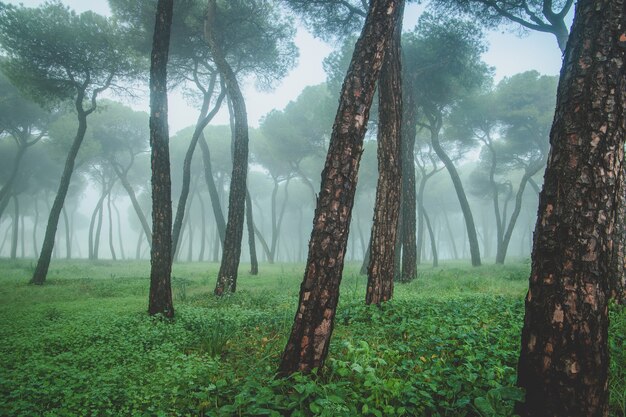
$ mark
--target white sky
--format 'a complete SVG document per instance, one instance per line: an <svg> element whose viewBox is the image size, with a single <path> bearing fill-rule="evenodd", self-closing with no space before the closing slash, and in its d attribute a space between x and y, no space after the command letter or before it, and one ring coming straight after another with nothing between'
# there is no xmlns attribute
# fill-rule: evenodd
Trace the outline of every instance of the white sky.
<svg viewBox="0 0 626 417"><path fill-rule="evenodd" d="M501 31L490 32L487 37L489 49L484 56L484 62L496 68L496 81L506 76L533 69L543 74L557 75L561 66L561 54L553 35L544 33L532 32L523 37L519 37L512 33L509 27ZM295 41L300 50L300 56L298 64L274 90L268 93L262 93L255 90L252 82L248 82L243 88L247 106L249 122L252 126L257 126L261 117L274 108L283 109L289 101L294 100L305 86L318 84L324 81L326 77L322 67L322 61L332 50L331 46L316 39L304 29L299 27ZM187 102L180 94L174 93L169 97L170 121L171 134L196 122L197 110L188 106ZM80 12L91 9L98 13L108 15L109 11L107 0L63 0L63 3ZM419 6L407 5L404 23L405 30L413 29L420 11ZM16 4L21 3L32 8L41 4L45 0L8 0L8 3ZM217 124L228 124L228 117L223 111L212 123ZM147 99L130 104L135 108L148 111Z"/></svg>

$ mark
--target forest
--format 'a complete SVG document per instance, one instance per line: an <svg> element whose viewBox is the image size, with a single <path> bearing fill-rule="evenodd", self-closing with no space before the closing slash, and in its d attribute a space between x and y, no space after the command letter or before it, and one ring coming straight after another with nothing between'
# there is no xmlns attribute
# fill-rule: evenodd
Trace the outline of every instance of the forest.
<svg viewBox="0 0 626 417"><path fill-rule="evenodd" d="M86 3L72 0L0 1L0 298L0 416L483 416L558 417L626 416L626 166L624 162L626 87L626 6L623 0L443 0L103 0ZM503 70L509 63L490 54L492 44L507 33L530 45L521 71ZM536 40L551 44L559 68L543 74L547 48Z"/></svg>

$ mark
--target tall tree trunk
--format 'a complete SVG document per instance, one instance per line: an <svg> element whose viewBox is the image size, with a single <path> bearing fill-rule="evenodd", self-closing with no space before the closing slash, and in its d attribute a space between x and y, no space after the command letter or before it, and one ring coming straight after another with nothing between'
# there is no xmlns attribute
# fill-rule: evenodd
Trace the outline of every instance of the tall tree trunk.
<svg viewBox="0 0 626 417"><path fill-rule="evenodd" d="M97 216L97 224L95 234L93 250L93 258L97 260L99 257L99 253L100 241L103 219L104 204L101 204L98 209ZM104 196L108 195L108 193Z"/></svg>
<svg viewBox="0 0 626 417"><path fill-rule="evenodd" d="M152 315L161 314L166 317L174 317L171 286L172 250L172 220L171 187L169 148L168 106L167 87L167 67L173 9L173 0L158 0L157 6L151 58L150 77L150 135L152 178L152 220L153 224L152 235L150 288L148 313Z"/></svg>
<svg viewBox="0 0 626 417"><path fill-rule="evenodd" d="M393 283L395 278L398 223L400 212L402 166L401 141L402 117L402 92L400 39L402 28L402 19L398 19L392 38L385 54L378 83L379 99L379 123L377 139L378 171L379 175L377 185L373 223L371 234L371 256L368 268L368 278L365 300L366 304L380 304L391 299L393 295ZM402 0L398 5L400 17L403 13L404 3Z"/></svg>
<svg viewBox="0 0 626 417"><path fill-rule="evenodd" d="M88 238L88 256L90 260L97 259L97 246L96 242L99 241L99 233L95 230L101 226L95 226L101 223L101 212L104 201L110 190L113 184L112 182L107 185L103 178L103 184L102 193L99 198L92 214L90 222ZM94 232L96 236L94 238Z"/></svg>
<svg viewBox="0 0 626 417"><path fill-rule="evenodd" d="M411 93L415 88L405 85L408 81L406 79L404 88L407 93L403 95L402 146L402 190L401 194L402 238L402 264L401 281L408 282L416 278L417 274L417 246L416 237L417 233L416 214L416 185L414 151L416 132L417 109L415 99Z"/></svg>
<svg viewBox="0 0 626 417"><path fill-rule="evenodd" d="M439 132L441 128L441 121L439 116L437 121L431 124L431 126L436 125L431 130L431 141L433 149L446 168L452 180L461 208L465 221L472 265L477 266L481 266L480 250L473 216L460 178L454 164L440 144L439 139Z"/></svg>
<svg viewBox="0 0 626 417"><path fill-rule="evenodd" d="M452 251L453 258L458 261L459 257L455 241L455 235L452 229L449 221L449 217L443 205L444 204L440 204L441 208L441 212L443 215L446 228L450 242L450 246Z"/></svg>
<svg viewBox="0 0 626 417"><path fill-rule="evenodd" d="M623 244L615 230L623 224L619 209L624 202L624 156L626 93L626 35L625 31L626 7L623 0L581 0L577 3L574 21L564 58L557 96L556 112L550 135L551 148L540 198L535 234L518 369L518 385L526 390L526 401L515 408L520 416L603 417L608 415L608 380L609 363L607 310L614 264L624 259L615 259L615 247Z"/></svg>
<svg viewBox="0 0 626 417"><path fill-rule="evenodd" d="M309 247L309 253L294 323L279 366L279 374L286 375L297 371L308 372L314 368L322 366L326 357L333 328L350 222L359 164L363 146L363 142L376 83L386 50L390 44L397 21L402 0L372 0L361 36L357 42L348 71L343 84L324 169L322 173L320 190Z"/></svg>
<svg viewBox="0 0 626 417"><path fill-rule="evenodd" d="M115 251L113 241L113 219L111 205L111 193L109 193L107 197L107 201L108 221L109 225L108 236L109 246L112 258L115 262L117 259L116 253Z"/></svg>
<svg viewBox="0 0 626 417"><path fill-rule="evenodd" d="M178 247L179 237L182 224L184 218L186 202L189 194L191 175L191 165L196 146L201 135L204 129L219 111L222 102L225 96L225 89L221 91L212 110L208 111L210 103L213 87L209 87L210 94L207 92L204 97L203 103L198 120L183 162L183 177L182 186L173 227L172 237L173 255L174 257Z"/></svg>
<svg viewBox="0 0 626 417"><path fill-rule="evenodd" d="M13 223L12 232L11 249L10 258L14 261L17 257L17 253L19 233L19 202L17 194L13 194L14 211L12 225Z"/></svg>
<svg viewBox="0 0 626 417"><path fill-rule="evenodd" d="M44 239L36 268L30 282L31 284L40 285L44 284L47 274L52 254L55 244L56 232L61 212L74 170L75 160L85 135L87 127L87 116L96 109L93 105L89 110L85 111L83 107L83 101L85 97L85 92L86 84L78 92L75 102L75 106L77 111L78 125L77 132L68 153L57 193L50 211ZM92 101L95 101L95 95Z"/></svg>
<svg viewBox="0 0 626 417"><path fill-rule="evenodd" d="M246 191L246 214L247 228L249 248L250 256L251 266L250 275L258 275L258 263L254 233L255 233L251 198L248 191Z"/></svg>
<svg viewBox="0 0 626 417"><path fill-rule="evenodd" d="M241 246L245 214L246 181L248 166L248 129L247 114L244 99L234 72L226 60L220 45L216 42L214 21L217 11L216 0L209 0L205 24L205 36L211 50L214 62L223 79L228 96L232 103L234 122L233 166L230 186L228 216L223 247L222 260L214 293L219 296L227 292L234 292L236 288L237 275L241 252Z"/></svg>
<svg viewBox="0 0 626 417"><path fill-rule="evenodd" d="M209 148L203 133L201 133L199 142L202 153L202 156L204 168L204 176L208 189L213 212L217 227L217 232L219 236L219 245L223 244L226 226L218 191L215 182L212 171L211 161Z"/></svg>
<svg viewBox="0 0 626 417"><path fill-rule="evenodd" d="M128 195L131 201L131 203L138 217L147 241L151 247L152 241L152 232L146 218L141 206L138 201L134 190L128 180L126 171L122 171L115 163L114 161L110 161L111 165L113 166L116 173Z"/></svg>

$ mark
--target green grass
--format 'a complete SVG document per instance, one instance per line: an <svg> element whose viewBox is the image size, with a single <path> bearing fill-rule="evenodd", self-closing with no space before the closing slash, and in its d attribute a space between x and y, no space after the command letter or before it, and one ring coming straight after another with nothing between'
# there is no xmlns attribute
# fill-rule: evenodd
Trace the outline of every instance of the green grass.
<svg viewBox="0 0 626 417"><path fill-rule="evenodd" d="M358 274L359 265L347 265L327 367L315 375L275 379L274 373L294 315L304 265L261 265L260 276L251 277L243 264L236 294L218 299L212 295L218 264L176 264L173 271L173 291L177 316L172 323L146 317L149 267L148 262L120 262L54 261L47 284L40 288L26 285L34 266L31 262L0 260L0 391L0 416L255 416L259 415L326 416L489 416L508 416L519 392L513 388L528 271L528 263L472 268L458 261L439 268L421 267L417 281L397 285L394 300L380 308L363 306L366 278ZM624 347L626 313L612 308L611 416L623 416L626 408L626 355Z"/></svg>

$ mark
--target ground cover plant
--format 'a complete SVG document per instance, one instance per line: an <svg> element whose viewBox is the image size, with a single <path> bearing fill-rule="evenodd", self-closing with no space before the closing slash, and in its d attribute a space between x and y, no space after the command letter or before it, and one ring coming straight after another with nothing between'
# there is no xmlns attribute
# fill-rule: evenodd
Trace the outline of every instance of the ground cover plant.
<svg viewBox="0 0 626 417"><path fill-rule="evenodd" d="M529 265L525 262L475 268L451 262L439 268L421 267L417 281L397 285L394 299L380 307L363 305L366 277L358 275L358 265L349 265L344 275L336 327L326 368L307 376L296 374L286 379L275 378L275 372L293 317L303 265L289 264L265 266L257 277L247 276L243 264L239 293L219 298L212 295L218 264L174 264L173 291L177 314L172 323L146 316L149 266L146 262L56 261L51 268L48 284L38 288L26 284L34 266L28 261L1 261L0 269L0 416L259 416L263 415L322 416L511 416L514 401L522 395L515 387L520 330ZM626 314L623 308L611 307L611 416L626 415L626 356L624 349Z"/></svg>

